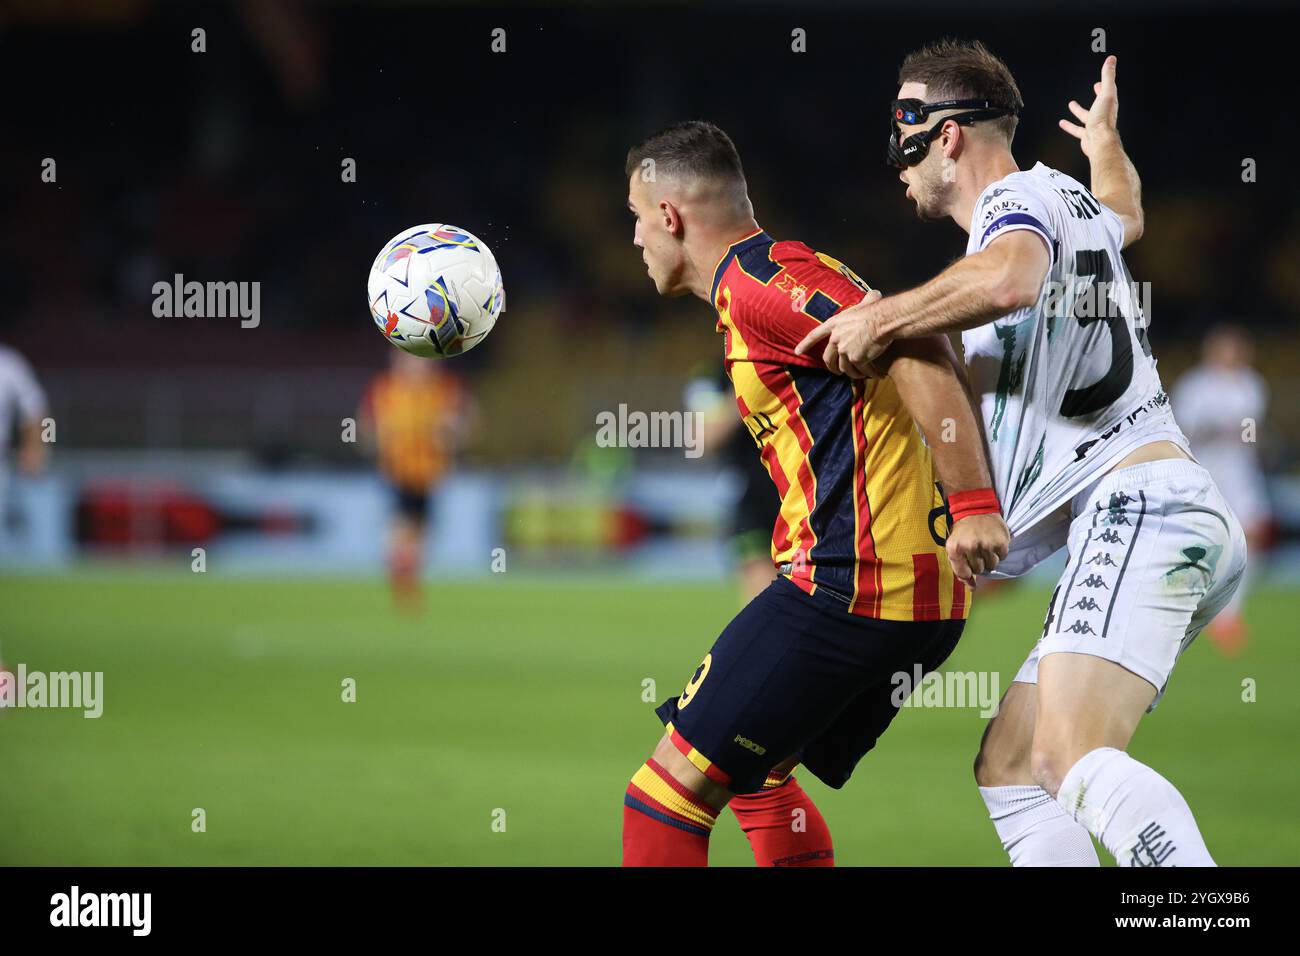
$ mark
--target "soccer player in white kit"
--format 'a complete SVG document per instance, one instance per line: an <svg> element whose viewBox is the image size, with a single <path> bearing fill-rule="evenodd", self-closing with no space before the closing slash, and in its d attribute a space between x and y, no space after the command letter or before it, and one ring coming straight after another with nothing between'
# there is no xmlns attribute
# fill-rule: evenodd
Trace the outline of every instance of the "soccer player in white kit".
<svg viewBox="0 0 1300 956"><path fill-rule="evenodd" d="M1048 607L1040 637L985 731L974 774L1013 865L1099 865L1089 832L1125 866L1214 865L1186 801L1170 781L1124 752L1139 721L1158 702L1180 653L1232 595L1246 561L1243 531L1206 470L1192 458L1156 372L1138 299L1132 292L1120 251L1142 235L1141 185L1117 134L1116 58L1106 58L1091 109L1070 103L1076 122L1060 124L1079 140L1091 167L1091 189L1042 163L1021 172L1009 148L1022 99L1008 68L978 42L943 41L909 55L900 71L889 153L922 220L950 218L969 233L967 255L919 288L841 312L806 337L799 349L823 348L827 365L854 376L895 339L961 330L971 384L980 401L998 496L1014 538L999 573L1020 575L1065 544L1069 561ZM976 573L994 570L990 559Z"/></svg>
<svg viewBox="0 0 1300 956"><path fill-rule="evenodd" d="M1265 541L1271 514L1266 485L1256 450L1256 437L1262 426L1268 402L1268 387L1261 375L1250 366L1253 349L1249 334L1239 326L1223 325L1211 330L1203 344L1203 362L1180 378L1171 389L1172 401L1195 456L1209 471L1243 526L1249 550L1257 556ZM1241 583L1227 605L1207 628L1206 634L1225 654L1234 655L1244 649L1248 636L1240 611L1252 569L1248 566Z"/></svg>
<svg viewBox="0 0 1300 956"><path fill-rule="evenodd" d="M7 512L8 456L10 438L16 430L19 437L17 458L20 471L29 474L38 474L44 465L46 448L41 438L41 421L46 412L46 397L29 363L14 349L0 344L0 544L4 538L3 520ZM18 428L14 428L15 416Z"/></svg>
<svg viewBox="0 0 1300 956"><path fill-rule="evenodd" d="M17 458L20 470L28 474L38 474L44 466L46 448L41 438L41 422L46 410L45 394L26 360L17 351L0 344L0 552L4 551L8 510L7 490L9 471L8 455L10 438L15 431L14 420L16 414L18 428L19 442ZM0 655L0 670L5 670L2 653Z"/></svg>

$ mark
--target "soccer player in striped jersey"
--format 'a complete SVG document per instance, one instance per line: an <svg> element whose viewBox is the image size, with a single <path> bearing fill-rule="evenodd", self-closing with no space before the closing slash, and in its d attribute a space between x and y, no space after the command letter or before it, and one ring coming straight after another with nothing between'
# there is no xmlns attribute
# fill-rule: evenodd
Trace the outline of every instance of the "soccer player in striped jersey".
<svg viewBox="0 0 1300 956"><path fill-rule="evenodd" d="M714 306L738 410L781 499L770 549L779 576L723 630L681 694L657 709L667 733L627 788L624 816L624 865L705 865L713 820L729 802L761 865L831 865L834 853L826 823L790 773L800 763L829 786L840 788L898 711L899 675L931 672L945 660L960 637L974 582L972 567L992 567L1005 553L1010 539L990 481L979 423L954 352L943 336L912 340L861 368L858 381L835 375L817 359L794 354L801 337L844 306L875 294L847 266L798 242L774 240L756 223L739 157L725 132L698 120L669 127L630 150L626 168L635 240L660 295L694 294Z"/></svg>
<svg viewBox="0 0 1300 956"><path fill-rule="evenodd" d="M941 41L906 57L891 112L890 158L923 220L950 218L969 233L966 256L920 287L845 311L811 333L799 349L850 370L907 338L961 330L971 381L982 405L994 475L1015 542L999 573L1020 574L1065 545L1069 562L1049 605L1041 634L988 727L976 763L976 778L998 833L1014 865L1098 865L1089 832L1125 866L1214 866L1186 800L1169 780L1125 752L1138 723L1160 700L1178 657L1231 597L1244 571L1246 545L1241 525L1205 468L1193 459L1161 385L1141 308L1121 253L1144 229L1139 178L1117 135L1116 57L1105 58L1090 110L1073 101L1062 128L1079 140L1091 167L1091 188L1041 163L1021 172L1010 149L1021 95L1007 66L978 42Z"/></svg>
<svg viewBox="0 0 1300 956"><path fill-rule="evenodd" d="M421 557L424 545L431 496L452 470L456 448L463 440L474 417L476 408L466 388L439 363L395 349L390 358L390 369L376 376L367 388L360 407L361 432L366 446L376 454L379 471L392 490L394 506L388 553L389 578L394 600L402 608L414 610L420 606Z"/></svg>

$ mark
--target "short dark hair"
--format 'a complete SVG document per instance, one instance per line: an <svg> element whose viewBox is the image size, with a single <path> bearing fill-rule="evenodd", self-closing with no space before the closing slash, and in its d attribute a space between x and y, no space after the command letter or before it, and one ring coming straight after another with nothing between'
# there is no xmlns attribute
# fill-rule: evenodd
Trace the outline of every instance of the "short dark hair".
<svg viewBox="0 0 1300 956"><path fill-rule="evenodd" d="M1001 107L1020 110L1024 104L1018 87L1006 64L986 48L981 41L946 38L915 50L906 57L899 71L898 83L917 82L927 85L927 100L934 101L953 99L986 99ZM1017 126L1017 116L1011 115L988 122L1003 132L1010 144Z"/></svg>
<svg viewBox="0 0 1300 956"><path fill-rule="evenodd" d="M625 178L644 167L646 160L653 160L656 175L680 176L715 180L738 186L743 196L745 189L745 178L739 155L733 142L727 133L713 123L701 120L678 122L653 134L629 150L625 165Z"/></svg>

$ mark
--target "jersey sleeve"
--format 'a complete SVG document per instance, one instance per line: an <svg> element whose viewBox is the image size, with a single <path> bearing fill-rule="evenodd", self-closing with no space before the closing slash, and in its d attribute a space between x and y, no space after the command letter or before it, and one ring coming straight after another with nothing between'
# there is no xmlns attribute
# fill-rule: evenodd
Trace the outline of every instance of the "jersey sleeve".
<svg viewBox="0 0 1300 956"><path fill-rule="evenodd" d="M1045 244L1050 256L1055 259L1056 237L1049 202L1036 190L1021 184L1009 184L1003 180L983 196L974 227L978 236L975 252L981 251L996 239L1018 231L1029 231L1039 236Z"/></svg>
<svg viewBox="0 0 1300 956"><path fill-rule="evenodd" d="M1103 224L1116 249L1121 251L1124 246L1124 224L1118 213L1109 207L1099 203L1102 210L1101 216Z"/></svg>
<svg viewBox="0 0 1300 956"><path fill-rule="evenodd" d="M831 257L815 252L801 242L782 241L773 243L767 254L770 276L766 281L752 279L741 285L734 313L753 360L822 368L821 348L802 356L795 354L794 348L809 332L847 306L858 303L870 289L851 269Z"/></svg>

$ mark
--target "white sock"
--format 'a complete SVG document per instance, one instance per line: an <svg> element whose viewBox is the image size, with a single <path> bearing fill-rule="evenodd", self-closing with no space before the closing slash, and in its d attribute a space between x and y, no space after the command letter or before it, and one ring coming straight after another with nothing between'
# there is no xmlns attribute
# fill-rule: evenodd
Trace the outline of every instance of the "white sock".
<svg viewBox="0 0 1300 956"><path fill-rule="evenodd" d="M1099 748L1082 757L1065 776L1056 799L1060 807L1090 831L1114 855L1119 866L1215 866L1184 798L1172 784L1155 771L1115 748Z"/></svg>
<svg viewBox="0 0 1300 956"><path fill-rule="evenodd" d="M1067 814L1045 790L1035 785L979 787L999 837L1014 867L1098 867L1100 863L1095 849L1086 829Z"/></svg>

